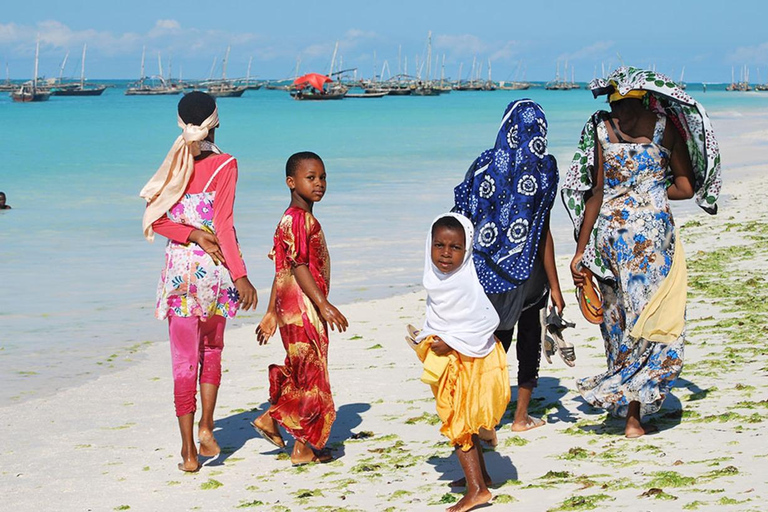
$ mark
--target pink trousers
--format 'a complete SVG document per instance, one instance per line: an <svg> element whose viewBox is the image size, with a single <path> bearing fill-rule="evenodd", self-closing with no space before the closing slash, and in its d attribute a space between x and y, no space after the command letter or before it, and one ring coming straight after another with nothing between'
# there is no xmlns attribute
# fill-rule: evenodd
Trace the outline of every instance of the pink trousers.
<svg viewBox="0 0 768 512"><path fill-rule="evenodd" d="M210 317L205 320L199 317L184 317L168 316L174 387L174 402L177 417L196 412L196 396L198 375L201 384L207 383L219 386L221 379L221 355L224 343L223 338L226 322L226 318L219 316Z"/></svg>

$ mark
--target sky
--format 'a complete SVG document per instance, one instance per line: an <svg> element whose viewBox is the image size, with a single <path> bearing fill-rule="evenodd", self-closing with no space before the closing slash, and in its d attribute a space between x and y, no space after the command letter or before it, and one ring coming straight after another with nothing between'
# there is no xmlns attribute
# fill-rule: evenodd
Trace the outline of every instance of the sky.
<svg viewBox="0 0 768 512"><path fill-rule="evenodd" d="M328 73L335 44L339 43L338 59L344 68L357 68L360 76L397 74L398 70L416 74L418 61L424 76L428 33L432 33L433 75L440 73L444 56L445 76L468 78L474 61L486 79L490 60L493 80L551 80L558 70L584 82L622 64L654 68L677 79L684 72L685 81L729 82L734 68L737 76L746 65L751 82L768 80L768 1L742 0L733 3L720 0L678 0L604 3L557 0L402 1L368 2L359 0L293 1L182 1L133 0L126 2L39 0L9 3L0 12L0 59L12 78L28 78L33 74L35 41L40 38L40 75L58 77L64 56L70 52L63 76L79 76L82 47L87 43L86 75L90 78L139 78L142 49L146 48L147 74L156 74L159 52L165 69L189 79L221 76L224 53L231 47L226 76L244 77L252 57L251 76L279 79L292 76L300 59L300 71ZM435 58L441 65L435 70Z"/></svg>

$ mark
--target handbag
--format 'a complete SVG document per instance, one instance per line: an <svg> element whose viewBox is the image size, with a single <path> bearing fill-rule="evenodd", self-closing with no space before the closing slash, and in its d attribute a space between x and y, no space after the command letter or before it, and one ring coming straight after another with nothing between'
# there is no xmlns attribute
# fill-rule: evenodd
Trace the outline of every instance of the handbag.
<svg viewBox="0 0 768 512"><path fill-rule="evenodd" d="M603 306L602 297L594 281L594 277L591 271L583 267L581 272L585 279L583 287L576 289L576 295L581 312L587 321L594 324L601 324L603 321Z"/></svg>

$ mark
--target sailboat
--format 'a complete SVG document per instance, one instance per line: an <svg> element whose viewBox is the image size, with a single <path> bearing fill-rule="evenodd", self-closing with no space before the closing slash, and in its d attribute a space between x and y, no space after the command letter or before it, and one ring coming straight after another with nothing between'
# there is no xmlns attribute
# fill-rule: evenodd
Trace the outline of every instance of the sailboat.
<svg viewBox="0 0 768 512"><path fill-rule="evenodd" d="M158 51L158 57L159 75L156 77L149 77L145 76L145 49L143 47L141 65L141 76L138 81L128 86L125 93L127 95L174 95L179 94L184 90L180 87L169 83L163 78L161 57Z"/></svg>
<svg viewBox="0 0 768 512"><path fill-rule="evenodd" d="M435 96L439 95L441 91L436 87L433 84L431 80L431 49L432 51L431 44L432 34L430 30L428 33L427 55L426 64L426 81L419 80L416 85L412 90L411 94L417 96Z"/></svg>
<svg viewBox="0 0 768 512"><path fill-rule="evenodd" d="M39 57L39 38L36 44L34 74L32 80L21 85L18 89L11 92L11 98L16 102L36 102L49 100L51 93L49 90L38 87Z"/></svg>
<svg viewBox="0 0 768 512"><path fill-rule="evenodd" d="M249 60L246 77L242 85L248 90L257 90L261 88L263 84L256 80L251 80L250 74L253 57L250 57Z"/></svg>
<svg viewBox="0 0 768 512"><path fill-rule="evenodd" d="M86 86L85 81L86 81L85 77L84 66L86 54L87 44L84 44L81 65L81 76L79 82L64 84L60 82L59 86L53 91L53 94L59 96L97 96L102 94L107 87L104 85L96 85Z"/></svg>
<svg viewBox="0 0 768 512"><path fill-rule="evenodd" d="M10 78L9 71L8 63L6 61L6 78L4 82L0 83L0 92L9 92L14 90L19 86L12 82Z"/></svg>
<svg viewBox="0 0 768 512"><path fill-rule="evenodd" d="M206 86L206 92L210 95L216 97L241 97L247 88L246 86L240 86L236 85L226 77L227 64L230 51L230 46L228 46L224 59L222 62L222 78L219 80L211 80L203 84Z"/></svg>

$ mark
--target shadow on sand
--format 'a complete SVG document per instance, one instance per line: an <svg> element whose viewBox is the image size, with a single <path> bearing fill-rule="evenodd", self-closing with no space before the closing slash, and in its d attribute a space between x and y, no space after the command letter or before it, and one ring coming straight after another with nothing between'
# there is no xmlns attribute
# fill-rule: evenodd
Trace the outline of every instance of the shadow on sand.
<svg viewBox="0 0 768 512"><path fill-rule="evenodd" d="M222 450L220 456L213 458L200 458L206 466L215 466L222 465L230 457L239 451L249 441L255 438L263 455L276 455L283 451L289 454L293 446L293 439L281 428L281 434L286 442L286 447L282 449L274 446L265 440L256 432L250 423L268 409L269 403L265 402L255 408L216 420L215 436ZM344 404L338 409L336 420L333 425L328 444L334 446L333 451L334 458L344 457L343 442L353 435L353 429L359 426L362 422L361 413L370 409L370 405L361 403Z"/></svg>

